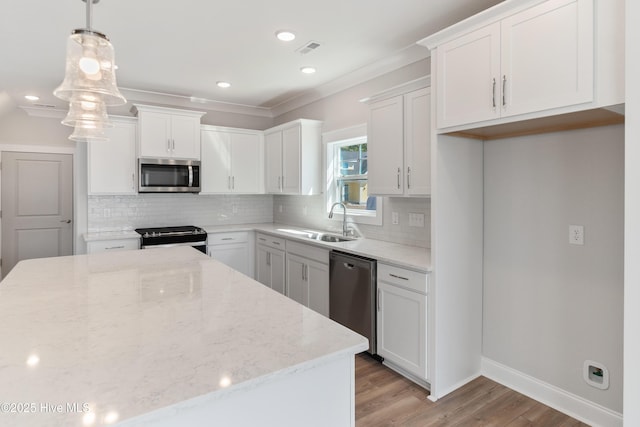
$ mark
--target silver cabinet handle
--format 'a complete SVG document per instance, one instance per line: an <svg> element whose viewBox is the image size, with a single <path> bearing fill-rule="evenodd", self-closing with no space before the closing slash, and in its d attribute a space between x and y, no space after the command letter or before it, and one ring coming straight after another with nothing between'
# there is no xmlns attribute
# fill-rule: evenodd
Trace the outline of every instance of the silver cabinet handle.
<svg viewBox="0 0 640 427"><path fill-rule="evenodd" d="M281 176L278 176L278 191L282 190L281 189Z"/></svg>
<svg viewBox="0 0 640 427"><path fill-rule="evenodd" d="M222 238L221 240L225 241L229 241L234 239L231 237L227 237L229 238Z"/></svg>
<svg viewBox="0 0 640 427"><path fill-rule="evenodd" d="M285 183L285 177L283 174L281 182L281 191L283 191Z"/></svg>
<svg viewBox="0 0 640 427"><path fill-rule="evenodd" d="M401 169L399 166L397 169L397 188L400 189L400 177Z"/></svg>
<svg viewBox="0 0 640 427"><path fill-rule="evenodd" d="M410 279L400 276L390 273L389 272L389 276L391 276L391 277L403 280L407 280L407 281Z"/></svg>
<svg viewBox="0 0 640 427"><path fill-rule="evenodd" d="M235 178L233 175L231 178L231 189L235 189Z"/></svg>
<svg viewBox="0 0 640 427"><path fill-rule="evenodd" d="M175 150L175 139L170 140L172 141L172 150Z"/></svg>
<svg viewBox="0 0 640 427"><path fill-rule="evenodd" d="M132 190L136 191L135 190L135 173L133 173L132 176Z"/></svg>
<svg viewBox="0 0 640 427"><path fill-rule="evenodd" d="M262 241L266 241L266 238L259 237L258 240Z"/></svg>
<svg viewBox="0 0 640 427"><path fill-rule="evenodd" d="M497 79L493 78L492 89L492 105L495 110L496 106L496 97L495 99L496 91L496 80Z"/></svg>
<svg viewBox="0 0 640 427"><path fill-rule="evenodd" d="M505 106L506 106L506 75L503 75L502 94L502 105Z"/></svg>
<svg viewBox="0 0 640 427"><path fill-rule="evenodd" d="M59 222L69 224L72 222L71 219L67 219L69 220L62 220Z"/></svg>
<svg viewBox="0 0 640 427"><path fill-rule="evenodd" d="M377 310L380 311L381 311L381 289L378 289L377 292Z"/></svg>
<svg viewBox="0 0 640 427"><path fill-rule="evenodd" d="M411 169L408 165L407 170L407 188L410 189L411 187L410 182L411 170Z"/></svg>
<svg viewBox="0 0 640 427"><path fill-rule="evenodd" d="M228 189L231 189L231 178L232 177L228 176Z"/></svg>
<svg viewBox="0 0 640 427"><path fill-rule="evenodd" d="M305 281L306 281L305 270L306 270L306 266L304 263L302 266L302 280Z"/></svg>
<svg viewBox="0 0 640 427"><path fill-rule="evenodd" d="M121 249L124 249L124 245L119 245L121 246L115 246L103 248L106 250Z"/></svg>
<svg viewBox="0 0 640 427"><path fill-rule="evenodd" d="M267 266L270 266L271 264L271 253L269 252L267 252Z"/></svg>

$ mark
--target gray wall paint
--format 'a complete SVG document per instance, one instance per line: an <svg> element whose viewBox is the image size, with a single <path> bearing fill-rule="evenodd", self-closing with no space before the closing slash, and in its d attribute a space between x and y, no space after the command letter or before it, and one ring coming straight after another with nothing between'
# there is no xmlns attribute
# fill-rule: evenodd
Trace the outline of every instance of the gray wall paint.
<svg viewBox="0 0 640 427"><path fill-rule="evenodd" d="M26 112L20 109L16 109L4 115L0 116L0 143L5 144L38 145L70 147L75 147L75 143L67 138L73 131L72 127L64 126L60 123L61 119L55 118L44 118L28 116Z"/></svg>
<svg viewBox="0 0 640 427"><path fill-rule="evenodd" d="M483 351L484 356L618 412L622 412L623 290L623 252L624 126L620 125L484 142L485 195L484 300ZM610 370L611 389L604 391L588 386L581 377L585 358L602 363ZM585 225L585 246L576 246L568 244L569 224Z"/></svg>
<svg viewBox="0 0 640 427"><path fill-rule="evenodd" d="M275 118L274 124L280 124L300 118L323 120L323 132L346 128L365 123L368 119L368 106L360 100L404 83L426 76L430 74L430 58L427 58L367 81L282 115Z"/></svg>
<svg viewBox="0 0 640 427"><path fill-rule="evenodd" d="M368 238L428 248L430 247L430 199L422 198L383 198L383 226L356 224L361 233ZM324 195L316 196L274 196L273 206L274 210L274 222L316 229L328 229L341 233L342 221L328 219ZM425 217L425 227L409 227L409 213L423 213ZM394 211L399 213L399 224L395 225L391 224L391 215ZM336 212L341 213L341 209Z"/></svg>

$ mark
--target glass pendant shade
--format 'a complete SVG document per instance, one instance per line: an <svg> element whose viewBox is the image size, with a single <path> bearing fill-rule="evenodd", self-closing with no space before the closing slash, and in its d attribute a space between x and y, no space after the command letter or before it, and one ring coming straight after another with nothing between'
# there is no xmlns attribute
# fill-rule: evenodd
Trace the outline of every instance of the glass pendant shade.
<svg viewBox="0 0 640 427"><path fill-rule="evenodd" d="M64 125L76 127L80 125L86 128L104 128L113 126L108 117L106 107L103 101L99 98L94 96L90 93L83 92L79 92L74 95L69 104L69 110L67 116L60 122Z"/></svg>
<svg viewBox="0 0 640 427"><path fill-rule="evenodd" d="M109 139L104 133L104 128L96 127L94 122L94 128L88 127L89 123L80 124L75 127L74 131L69 137L70 140L77 141L100 141L98 142L108 141Z"/></svg>
<svg viewBox="0 0 640 427"><path fill-rule="evenodd" d="M118 90L116 82L114 56L114 49L106 36L98 32L82 29L78 29L73 31L67 42L67 50L65 76L61 85L54 90L54 96L67 101L77 100L85 96L87 101L95 100L97 95L106 106L124 105L127 101Z"/></svg>

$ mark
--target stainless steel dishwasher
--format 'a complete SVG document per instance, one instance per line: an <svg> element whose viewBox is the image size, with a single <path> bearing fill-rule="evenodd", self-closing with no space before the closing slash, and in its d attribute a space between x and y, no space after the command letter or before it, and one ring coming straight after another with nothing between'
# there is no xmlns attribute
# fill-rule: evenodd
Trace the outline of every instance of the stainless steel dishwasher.
<svg viewBox="0 0 640 427"><path fill-rule="evenodd" d="M336 251L332 251L330 255L330 318L335 321L364 336L369 340L369 353L376 355L377 346L376 333L376 260Z"/></svg>

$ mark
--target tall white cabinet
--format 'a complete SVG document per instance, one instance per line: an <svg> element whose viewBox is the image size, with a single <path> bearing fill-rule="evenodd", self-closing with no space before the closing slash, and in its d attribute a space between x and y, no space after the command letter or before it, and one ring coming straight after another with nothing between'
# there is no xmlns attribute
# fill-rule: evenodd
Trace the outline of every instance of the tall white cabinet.
<svg viewBox="0 0 640 427"><path fill-rule="evenodd" d="M201 194L258 194L263 192L263 172L264 168L263 141L262 132L242 129L227 128L208 126L202 126L201 137Z"/></svg>
<svg viewBox="0 0 640 427"><path fill-rule="evenodd" d="M136 182L136 119L117 118L112 120L114 127L105 129L105 134L110 140L105 142L97 141L89 141L87 145L88 165L88 195L131 195L137 193Z"/></svg>
<svg viewBox="0 0 640 427"><path fill-rule="evenodd" d="M313 120L300 119L264 131L265 145L265 184L267 193L282 194L310 195L321 194L322 190L321 167L321 128L322 122Z"/></svg>
<svg viewBox="0 0 640 427"><path fill-rule="evenodd" d="M368 134L368 193L375 195L400 196L428 196L431 190L430 171L430 151L431 129L430 123L431 87L419 87L427 84L426 78L406 85L406 87L393 90L402 94L389 97L389 93L379 95L374 98L369 107Z"/></svg>

